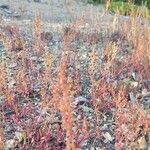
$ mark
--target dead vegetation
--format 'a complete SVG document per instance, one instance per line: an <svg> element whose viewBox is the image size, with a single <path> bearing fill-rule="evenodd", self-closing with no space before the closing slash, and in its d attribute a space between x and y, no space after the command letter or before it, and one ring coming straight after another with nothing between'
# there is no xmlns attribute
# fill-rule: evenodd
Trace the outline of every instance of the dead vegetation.
<svg viewBox="0 0 150 150"><path fill-rule="evenodd" d="M75 30L80 26L85 25L84 19L79 19L66 28L61 36L63 45L59 50L57 57L52 53L49 47L49 42L53 41L53 34L50 32L42 32L40 16L35 17L34 26L33 41L29 41L24 38L18 26L6 26L1 34L1 40L3 43L5 51L0 60L0 117L1 121L0 126L0 149L37 149L58 150L65 149L69 150L98 148L99 149L115 149L119 150L126 149L135 149L148 150L150 142L150 88L149 84L150 70L150 29L148 24L139 25L138 19L130 18L121 25L117 22L117 15L115 15L113 24L105 35L98 32L90 33L86 33ZM104 43L103 48L97 48L98 42ZM77 46L72 46L75 42ZM81 48L77 48L80 44Z"/></svg>

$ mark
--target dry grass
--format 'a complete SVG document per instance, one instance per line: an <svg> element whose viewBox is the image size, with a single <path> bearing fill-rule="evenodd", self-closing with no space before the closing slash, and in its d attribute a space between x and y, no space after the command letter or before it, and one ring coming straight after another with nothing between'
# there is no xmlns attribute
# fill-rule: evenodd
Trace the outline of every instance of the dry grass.
<svg viewBox="0 0 150 150"><path fill-rule="evenodd" d="M148 109L144 109L140 104L143 96L142 91L147 88L147 93L150 92L148 86L144 86L144 81L148 81L150 76L150 28L148 23L141 25L137 22L137 18L129 17L128 21L125 22L120 25L116 15L112 26L109 30L117 33L118 38L112 37L105 38L109 41L103 50L102 56L98 56L96 49L96 43L99 39L97 34L93 35L92 38L88 38L85 40L89 40L91 51L89 55L90 60L88 65L87 72L90 82L90 107L94 110L95 128L90 127L90 123L94 120L88 120L86 116L81 119L79 124L75 122L74 107L73 105L74 99L82 93L80 72L77 67L78 59L78 52L75 50L70 50L71 43L78 38L78 33L75 29L80 25L84 25L85 24L83 19L75 21L63 34L63 49L61 49L61 56L59 59L59 65L55 66L56 71L54 76L53 65L55 56L49 53L47 43L41 42L41 21L40 16L36 16L34 23L34 30L32 47L28 49L28 44L23 40L16 43L18 32L18 27L6 29L11 35L6 35L4 31L1 39L7 52L8 60L1 60L0 65L0 95L3 96L3 105L0 104L1 117L2 123L9 124L9 120L12 119L13 124L22 128L21 133L21 138L15 142L15 146L18 145L18 149L61 149L74 150L80 148L82 142L93 134L96 138L102 138L101 129L99 123L101 120L100 114L107 110L115 109L115 113L113 111L115 128L114 134L115 138L115 150L130 149L144 149L148 148L146 144L150 141L149 128L150 130L150 122L148 118ZM43 119L41 113L37 114L34 104L36 98L40 99L39 105L41 111L46 110L50 115L50 120ZM0 124L0 149L4 149L5 139L3 125ZM5 115L7 108L13 109L14 113L10 116L12 117L8 119ZM130 79L133 73L136 73L136 80L139 84L134 86ZM135 102L128 101L128 96L131 91L135 96ZM44 61L44 65L39 68L37 67L38 61L38 59L42 57ZM14 63L18 63L17 67L12 75L10 67ZM73 76L69 76L68 69L71 64L74 68L73 72ZM130 46L128 48L127 53L123 48L123 43L128 42ZM15 86L9 86L9 85L10 76L15 82ZM55 116L58 112L61 116L62 119L55 121ZM36 83L39 83L40 87L40 91L38 92L35 87ZM30 57L31 53L36 56L35 63ZM13 48L15 43L19 49L21 46L21 52ZM95 74L100 73L100 78L95 79ZM22 99L24 99L24 105L20 106ZM99 59L102 59L102 63L99 65ZM21 94L20 98L16 97ZM39 96L35 97L37 93Z"/></svg>

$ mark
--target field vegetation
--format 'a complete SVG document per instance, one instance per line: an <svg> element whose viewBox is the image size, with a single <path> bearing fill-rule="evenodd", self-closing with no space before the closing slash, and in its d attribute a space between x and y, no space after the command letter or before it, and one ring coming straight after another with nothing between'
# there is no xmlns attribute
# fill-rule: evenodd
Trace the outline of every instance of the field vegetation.
<svg viewBox="0 0 150 150"><path fill-rule="evenodd" d="M120 13L115 13L113 17L113 21L108 29L104 33L104 29L97 22L93 22L92 26L98 25L99 31L95 28L91 33L89 29L79 29L79 26L86 26L85 18L79 18L73 22L60 33L62 45L58 52L49 48L49 42L52 41L52 33L43 31L40 15L36 15L32 28L31 39L27 40L17 24L1 27L0 38L4 51L0 53L0 150L79 150L105 149L112 150L114 149L119 150L148 150L150 147L150 31L149 20L146 19L149 14L147 9L143 16L143 9L138 10L138 12L134 11L137 6L130 10L129 5L125 3L124 5L115 9L123 9L123 13L128 14L128 19L124 21L119 21ZM120 4L116 2L111 4L110 10ZM103 44L101 49L97 47L98 43ZM75 42L77 46L73 46Z"/></svg>

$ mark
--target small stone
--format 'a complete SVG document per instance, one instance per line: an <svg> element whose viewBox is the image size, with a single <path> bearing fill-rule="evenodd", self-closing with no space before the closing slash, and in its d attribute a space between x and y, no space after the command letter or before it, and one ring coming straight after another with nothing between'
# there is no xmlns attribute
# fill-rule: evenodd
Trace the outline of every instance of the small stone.
<svg viewBox="0 0 150 150"><path fill-rule="evenodd" d="M110 142L114 140L114 136L113 138L112 135L108 132L104 133L103 136L104 136L106 140L110 141Z"/></svg>
<svg viewBox="0 0 150 150"><path fill-rule="evenodd" d="M149 106L150 104L150 92L149 92L145 94L144 93L142 98L141 101L143 104L144 105L145 105Z"/></svg>
<svg viewBox="0 0 150 150"><path fill-rule="evenodd" d="M12 79L9 83L9 85L8 83L9 88L13 88L15 86L16 82L16 81Z"/></svg>
<svg viewBox="0 0 150 150"><path fill-rule="evenodd" d="M135 97L133 93L131 91L128 95L130 101L133 101L131 102L135 101L136 98Z"/></svg>
<svg viewBox="0 0 150 150"><path fill-rule="evenodd" d="M124 35L119 31L116 31L112 33L110 37L110 40L113 42L118 42L116 41L120 40L124 39Z"/></svg>
<svg viewBox="0 0 150 150"><path fill-rule="evenodd" d="M84 97L80 96L78 97L76 97L73 103L76 107L79 103L85 103L89 101Z"/></svg>
<svg viewBox="0 0 150 150"><path fill-rule="evenodd" d="M46 115L48 112L48 107L44 107L41 111L41 115Z"/></svg>
<svg viewBox="0 0 150 150"><path fill-rule="evenodd" d="M86 112L93 112L95 111L91 108L86 106L80 106L80 109L81 107L83 111Z"/></svg>
<svg viewBox="0 0 150 150"><path fill-rule="evenodd" d="M132 85L130 86L137 87L138 86L138 82L134 81L133 81L129 83Z"/></svg>
<svg viewBox="0 0 150 150"><path fill-rule="evenodd" d="M46 42L50 42L53 38L52 33L50 32L42 32L41 35L41 40L45 41Z"/></svg>
<svg viewBox="0 0 150 150"><path fill-rule="evenodd" d="M147 89L143 89L142 91L142 95L144 95L148 93Z"/></svg>
<svg viewBox="0 0 150 150"><path fill-rule="evenodd" d="M11 140L7 140L5 143L5 150L7 150L14 149L15 145L15 140L13 139L9 139Z"/></svg>
<svg viewBox="0 0 150 150"><path fill-rule="evenodd" d="M22 140L24 139L24 134L21 132L17 132L19 131L15 132L15 137L18 141L19 143L23 141Z"/></svg>
<svg viewBox="0 0 150 150"><path fill-rule="evenodd" d="M146 141L145 137L143 136L139 138L138 141L139 149L143 150L147 150L148 148L148 143Z"/></svg>
<svg viewBox="0 0 150 150"><path fill-rule="evenodd" d="M33 56L32 55L31 60L36 61L37 60L37 56Z"/></svg>
<svg viewBox="0 0 150 150"><path fill-rule="evenodd" d="M134 81L136 80L136 73L134 71L131 76Z"/></svg>
<svg viewBox="0 0 150 150"><path fill-rule="evenodd" d="M108 130L108 125L106 124L104 124L101 128L102 131Z"/></svg>
<svg viewBox="0 0 150 150"><path fill-rule="evenodd" d="M48 122L51 122L51 120L50 116L46 116L45 120Z"/></svg>

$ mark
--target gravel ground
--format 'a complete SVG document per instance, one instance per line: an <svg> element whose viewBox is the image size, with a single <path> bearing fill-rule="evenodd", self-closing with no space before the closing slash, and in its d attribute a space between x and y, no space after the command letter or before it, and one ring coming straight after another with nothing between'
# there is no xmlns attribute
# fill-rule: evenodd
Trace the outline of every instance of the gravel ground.
<svg viewBox="0 0 150 150"><path fill-rule="evenodd" d="M84 14L89 17L87 19L93 18L92 17L92 15L96 14L96 11L101 11L103 10L103 6L99 5L100 6L85 5L87 4L78 1L72 0L69 2L65 2L67 0L41 0L41 2L35 2L32 0L1 0L0 3L0 5L10 5L11 9L16 10L14 11L21 12L21 10L23 15L22 15L21 19L33 19L36 13L39 12L40 12L42 20L45 21L53 23L64 23L69 22L77 17L79 17ZM68 6L66 7L65 3L67 3ZM69 10L68 8L69 5Z"/></svg>
<svg viewBox="0 0 150 150"><path fill-rule="evenodd" d="M88 31L95 29L97 30L101 30L101 28L106 29L113 27L114 25L113 20L114 22L114 15L106 13L104 9L103 5L99 5L95 6L90 4L86 4L82 2L79 0L41 0L41 2L34 2L34 0L1 0L0 2L0 6L3 5L7 5L9 6L9 10L0 9L1 18L0 21L0 26L12 25L12 23L18 24L21 27L26 29L24 30L31 30L31 25L33 24L33 20L38 12L40 13L43 27L44 30L59 31L63 29L64 27L70 23L75 21L80 18L84 18L85 23L84 26L88 27ZM123 21L128 21L128 17L124 16L119 16L116 21L116 23L120 21L120 23L125 22ZM12 17L13 15L15 16L17 13L17 17ZM149 23L147 20L144 22ZM67 6L65 5L67 2ZM81 29L80 26L79 29ZM66 3L64 2L67 1Z"/></svg>
<svg viewBox="0 0 150 150"><path fill-rule="evenodd" d="M19 17L13 17L8 13L1 10L3 13L2 17L1 26L11 25L15 23L20 27L21 27L24 34L23 40L27 42L27 46L30 50L26 52L27 58L27 65L29 64L28 60L32 60L36 68L35 73L44 68L43 65L43 56L37 57L34 55L32 44L31 44L33 39L32 34L32 29L33 21L35 14L39 11L41 15L42 23L42 29L52 34L52 39L48 40L48 49L51 55L54 56L55 60L52 65L54 73L60 60L61 54L61 49L63 49L63 40L61 31L64 31L65 26L69 24L82 16L85 18L84 26L78 26L77 30L81 31L78 37L73 40L69 46L71 50L70 55L70 62L73 62L75 54L77 58L76 66L81 74L81 96L75 97L78 102L80 110L87 119L89 124L89 128L91 135L87 140L83 140L83 143L81 143L81 149L85 150L98 149L106 149L115 150L115 137L114 133L115 125L114 108L108 109L104 109L99 116L99 122L97 122L101 129L102 137L99 139L95 138L94 132L96 127L95 124L95 120L96 118L93 112L93 110L89 102L90 97L89 95L90 83L87 70L89 61L89 54L91 51L91 47L92 37L98 38L96 43L96 47L95 49L99 59L96 63L99 64L102 62L101 53L105 47L107 43L114 42L121 40L119 47L125 51L129 51L130 46L130 42L126 41L127 40L121 38L122 34L121 32L108 32L107 28L111 28L114 24L112 23L113 19L112 15L104 13L103 6L99 5L100 6L86 5L78 1L77 2L73 0L68 4L71 9L71 14L69 9L64 4L64 0L41 0L41 2L35 2L32 0L1 0L0 5L9 5L11 11L22 15ZM29 93L29 101L32 105L32 112L27 112L26 116L22 112L20 117L19 124L15 123L15 118L11 118L16 113L10 108L6 108L3 113L6 117L6 120L11 121L11 125L7 125L4 121L3 123L6 141L5 142L5 150L13 149L14 143L17 138L17 145L21 144L16 149L22 148L22 143L18 141L20 141L20 136L23 137L23 132L21 127L26 129L33 124L39 123L40 126L44 125L44 121L50 118L50 114L46 108L41 108L41 104L39 96L37 91L39 91L39 86L36 81L36 77L33 77L33 85L35 89ZM18 46L15 51L10 52L9 56L13 57L9 62L10 76L14 74L16 69L17 71L20 66L19 57L21 57L21 52L17 52ZM28 110L30 103L26 103L22 97L22 95L17 94L19 101L19 107L21 110L24 108ZM75 108L76 124L80 125L80 118L82 119L77 108ZM5 48L1 45L3 59L8 59L7 55L5 55ZM9 86L15 87L15 83L14 79L10 77ZM0 30L4 35L7 34L9 28L3 28ZM71 73L73 69L73 64L70 63L68 69ZM121 17L117 18L122 21L126 21L128 17ZM94 29L99 30L100 33L94 32L90 35L90 31ZM95 73L99 79L98 69L97 69ZM2 99L0 106L2 106L4 101ZM27 69L27 77L30 75ZM55 144L55 142L48 142L51 144ZM82 28L84 28L84 33L82 33ZM37 131L34 127L32 131ZM35 144L31 149L35 149ZM121 57L124 54L122 50ZM57 123L61 122L60 118ZM10 36L8 40L12 40ZM19 60L15 63L14 60ZM95 19L95 15L98 15ZM59 117L60 113L56 118ZM78 135L76 138L78 139ZM108 35L104 34L107 33Z"/></svg>

